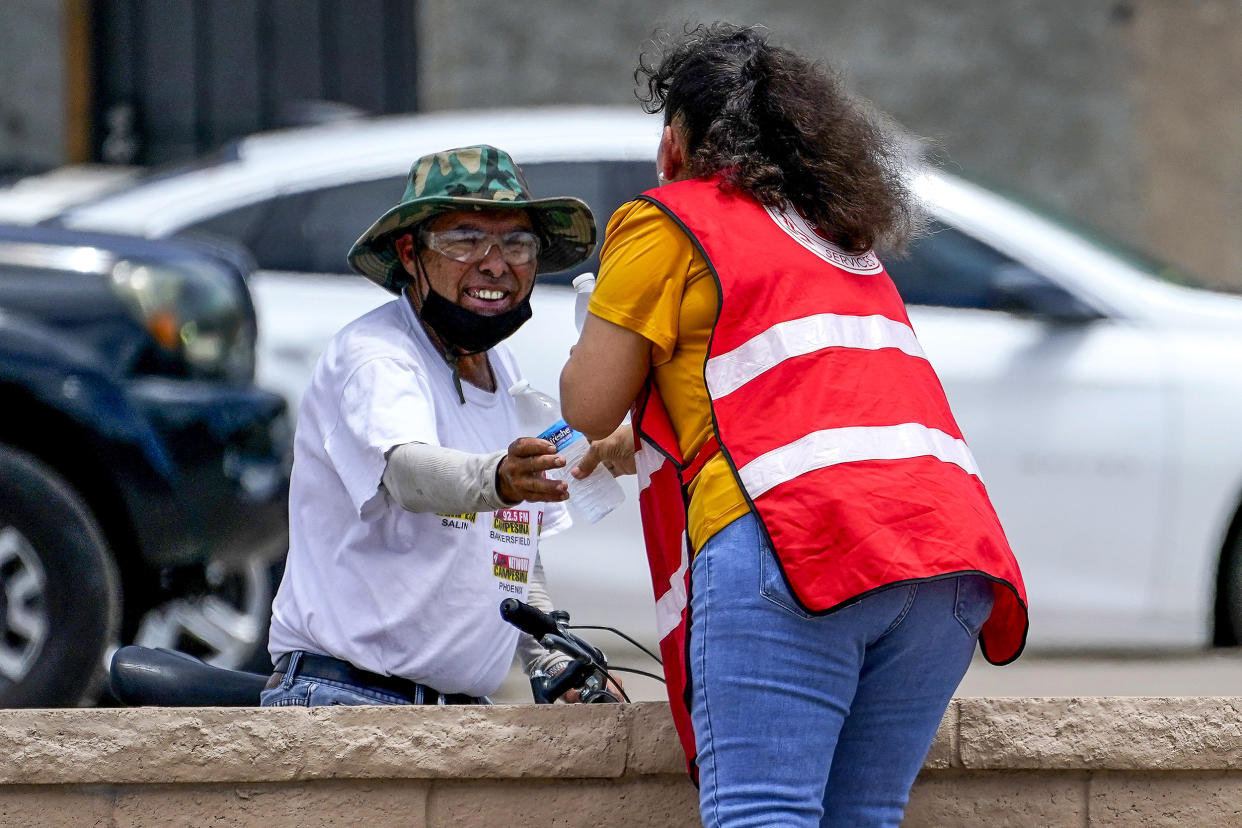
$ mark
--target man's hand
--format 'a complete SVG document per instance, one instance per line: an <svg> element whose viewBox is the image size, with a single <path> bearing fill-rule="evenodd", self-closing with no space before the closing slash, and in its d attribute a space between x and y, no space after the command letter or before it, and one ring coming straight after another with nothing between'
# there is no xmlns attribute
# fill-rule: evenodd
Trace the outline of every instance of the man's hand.
<svg viewBox="0 0 1242 828"><path fill-rule="evenodd" d="M606 690L613 694L619 701L625 698L622 691L622 683L620 678L615 678L607 681L606 686ZM567 703L581 703L581 690L574 688L565 692L560 698Z"/></svg>
<svg viewBox="0 0 1242 828"><path fill-rule="evenodd" d="M507 503L516 503L524 501L541 502L558 502L568 499L568 488L566 483L545 478L544 473L549 470L563 467L565 461L557 455L552 442L531 437L521 437L511 443L497 468L497 490Z"/></svg>
<svg viewBox="0 0 1242 828"><path fill-rule="evenodd" d="M610 692L619 700L624 698L621 679L613 677L606 682L606 689ZM572 704L582 702L580 688L571 688L559 697L559 701ZM546 674L554 678L567 668L571 661L567 658L563 658L546 669Z"/></svg>
<svg viewBox="0 0 1242 828"><path fill-rule="evenodd" d="M605 438L590 443L590 447L579 463L571 472L575 478L582 479L589 475L601 462L614 476L636 473L634 456L635 452L634 435L632 425L628 423L622 423L612 434Z"/></svg>

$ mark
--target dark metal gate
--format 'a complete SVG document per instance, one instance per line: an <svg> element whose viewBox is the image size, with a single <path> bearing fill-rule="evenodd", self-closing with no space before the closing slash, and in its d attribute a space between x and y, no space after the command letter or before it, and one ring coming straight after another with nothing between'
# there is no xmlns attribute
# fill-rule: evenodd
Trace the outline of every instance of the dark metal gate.
<svg viewBox="0 0 1242 828"><path fill-rule="evenodd" d="M417 108L415 0L92 0L93 155L98 160L122 163L154 164L191 158L220 146L228 140L258 130L322 120L350 107L372 114L412 111Z"/></svg>

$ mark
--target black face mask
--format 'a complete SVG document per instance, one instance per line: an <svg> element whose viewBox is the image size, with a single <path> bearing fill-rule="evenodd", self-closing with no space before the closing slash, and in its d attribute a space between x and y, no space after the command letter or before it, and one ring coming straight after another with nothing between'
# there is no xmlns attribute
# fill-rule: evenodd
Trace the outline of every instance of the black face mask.
<svg viewBox="0 0 1242 828"><path fill-rule="evenodd" d="M486 351L513 334L532 316L529 293L518 305L497 315L482 315L457 305L439 294L428 285L428 293L423 301L419 316L444 344L453 347L463 356Z"/></svg>

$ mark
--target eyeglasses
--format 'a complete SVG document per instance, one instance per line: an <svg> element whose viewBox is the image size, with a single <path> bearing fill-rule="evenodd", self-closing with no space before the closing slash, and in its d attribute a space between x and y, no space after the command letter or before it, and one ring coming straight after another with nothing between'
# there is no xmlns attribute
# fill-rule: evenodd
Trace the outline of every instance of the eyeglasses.
<svg viewBox="0 0 1242 828"><path fill-rule="evenodd" d="M437 232L425 231L421 234L424 245L452 260L464 263L476 263L483 260L494 246L499 249L502 259L511 266L522 266L535 262L541 247L539 237L530 231L515 231L500 235L485 233L481 231L465 229L458 229Z"/></svg>

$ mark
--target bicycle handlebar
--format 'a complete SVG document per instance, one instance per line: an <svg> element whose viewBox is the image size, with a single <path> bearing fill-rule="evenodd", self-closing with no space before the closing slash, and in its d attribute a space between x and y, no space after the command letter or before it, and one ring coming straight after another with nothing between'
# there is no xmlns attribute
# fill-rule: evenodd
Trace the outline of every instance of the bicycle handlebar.
<svg viewBox="0 0 1242 828"><path fill-rule="evenodd" d="M504 620L538 640L549 634L557 634L559 630L557 623L552 617L535 607L513 598L507 598L500 603L500 614Z"/></svg>
<svg viewBox="0 0 1242 828"><path fill-rule="evenodd" d="M568 630L568 614L563 612L548 614L517 599L507 598L500 603L500 614L504 620L535 638L544 646L570 656L571 661L555 676L537 675L531 678L532 692L537 703L551 703L570 689L580 689L582 702L615 702L619 701L606 687L608 676L606 658L602 652Z"/></svg>

